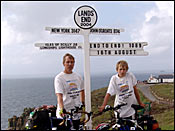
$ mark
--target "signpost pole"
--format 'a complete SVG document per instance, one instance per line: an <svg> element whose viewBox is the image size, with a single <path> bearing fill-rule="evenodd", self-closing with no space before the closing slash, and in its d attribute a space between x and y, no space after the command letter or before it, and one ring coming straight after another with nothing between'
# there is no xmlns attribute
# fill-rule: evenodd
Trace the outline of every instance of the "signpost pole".
<svg viewBox="0 0 175 131"><path fill-rule="evenodd" d="M84 80L85 96L85 107L87 112L91 112L91 93L90 78L90 61L89 48L90 50L89 45L90 45L89 42L89 34L90 30L83 30L84 42L83 49L84 53L83 51L84 55ZM92 122L91 117L87 124L87 129L90 130L92 129Z"/></svg>

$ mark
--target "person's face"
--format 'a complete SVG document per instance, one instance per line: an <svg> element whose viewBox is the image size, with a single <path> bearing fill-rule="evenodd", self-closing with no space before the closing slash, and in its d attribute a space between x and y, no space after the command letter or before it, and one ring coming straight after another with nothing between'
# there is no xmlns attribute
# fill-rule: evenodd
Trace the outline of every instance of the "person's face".
<svg viewBox="0 0 175 131"><path fill-rule="evenodd" d="M66 56L64 64L65 69L64 72L69 74L70 72L71 74L74 67L74 60L70 58L68 57L70 56Z"/></svg>
<svg viewBox="0 0 175 131"><path fill-rule="evenodd" d="M119 77L124 77L126 74L127 70L125 66L119 66L118 70L117 70Z"/></svg>

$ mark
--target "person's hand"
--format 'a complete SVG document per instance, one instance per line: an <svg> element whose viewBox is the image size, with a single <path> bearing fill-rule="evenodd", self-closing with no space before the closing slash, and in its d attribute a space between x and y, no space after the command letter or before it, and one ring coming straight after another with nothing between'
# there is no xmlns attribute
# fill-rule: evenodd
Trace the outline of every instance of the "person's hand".
<svg viewBox="0 0 175 131"><path fill-rule="evenodd" d="M85 103L83 101L80 105L80 109L83 111L81 112L85 112ZM85 114L83 113L81 115L80 121L84 121L85 119Z"/></svg>
<svg viewBox="0 0 175 131"><path fill-rule="evenodd" d="M59 112L60 116L63 117L64 117L65 114L63 113L66 112L65 109L61 108Z"/></svg>
<svg viewBox="0 0 175 131"><path fill-rule="evenodd" d="M82 109L82 111L85 111L85 106L83 106Z"/></svg>
<svg viewBox="0 0 175 131"><path fill-rule="evenodd" d="M143 107L145 107L145 104L143 103L138 104Z"/></svg>
<svg viewBox="0 0 175 131"><path fill-rule="evenodd" d="M85 103L83 102L81 102L79 108L80 109L83 111L85 111Z"/></svg>
<svg viewBox="0 0 175 131"><path fill-rule="evenodd" d="M105 109L105 105L104 107L103 105L99 107L99 112L101 112Z"/></svg>

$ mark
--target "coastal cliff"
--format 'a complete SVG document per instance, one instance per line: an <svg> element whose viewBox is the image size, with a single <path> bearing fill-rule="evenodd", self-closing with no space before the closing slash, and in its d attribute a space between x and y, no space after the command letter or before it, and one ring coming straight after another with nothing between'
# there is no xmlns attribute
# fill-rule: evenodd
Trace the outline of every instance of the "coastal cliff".
<svg viewBox="0 0 175 131"><path fill-rule="evenodd" d="M25 125L29 116L30 112L32 112L34 110L34 106L33 108L24 108L23 113L22 112L21 116L18 117L14 115L13 117L8 119L8 129L6 130L24 130L25 129Z"/></svg>

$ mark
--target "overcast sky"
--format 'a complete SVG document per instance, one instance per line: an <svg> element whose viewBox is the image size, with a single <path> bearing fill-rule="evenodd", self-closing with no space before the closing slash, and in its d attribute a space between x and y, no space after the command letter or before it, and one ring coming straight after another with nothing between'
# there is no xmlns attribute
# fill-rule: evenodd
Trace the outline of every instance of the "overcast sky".
<svg viewBox="0 0 175 131"><path fill-rule="evenodd" d="M35 43L54 42L83 42L83 37L78 35L69 35L51 34L45 30L45 27L67 27L78 28L74 21L74 13L79 6L88 5L92 7L96 10L98 16L98 20L94 28L122 28L126 31L120 33L120 35L90 35L90 42L148 42L148 45L144 47L145 51L149 52L149 56L90 56L90 66L91 74L100 74L115 73L115 67L118 60L126 60L129 65L129 71L140 72L155 71L164 71L169 70L174 71L174 2L153 2L155 1L147 2L105 2L74 2L69 1L67 2L1 2L1 76L8 75L29 75L40 76L55 75L63 70L62 59L63 55L68 52L74 55L76 60L74 71L79 73L83 73L83 50L40 50L34 46Z"/></svg>

